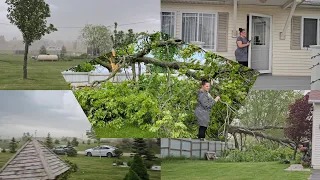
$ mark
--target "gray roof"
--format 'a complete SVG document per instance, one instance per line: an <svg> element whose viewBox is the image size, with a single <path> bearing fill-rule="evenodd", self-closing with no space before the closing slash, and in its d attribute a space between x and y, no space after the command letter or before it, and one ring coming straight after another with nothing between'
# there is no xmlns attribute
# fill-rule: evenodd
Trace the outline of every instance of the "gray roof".
<svg viewBox="0 0 320 180"><path fill-rule="evenodd" d="M8 180L12 179L17 180L54 180L58 176L67 171L71 167L61 159L48 148L41 142L37 140L30 140L24 144L16 154L7 163L0 171L0 180Z"/></svg>

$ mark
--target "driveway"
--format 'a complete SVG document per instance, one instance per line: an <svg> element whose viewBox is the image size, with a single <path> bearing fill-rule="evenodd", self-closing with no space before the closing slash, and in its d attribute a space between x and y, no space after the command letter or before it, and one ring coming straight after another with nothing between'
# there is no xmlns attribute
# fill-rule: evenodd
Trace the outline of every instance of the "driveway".
<svg viewBox="0 0 320 180"><path fill-rule="evenodd" d="M123 153L123 156L126 157L131 157L129 156L136 154L134 153ZM84 155L84 151L78 151L79 156L80 155ZM162 156L159 154L155 154L156 157L160 158Z"/></svg>

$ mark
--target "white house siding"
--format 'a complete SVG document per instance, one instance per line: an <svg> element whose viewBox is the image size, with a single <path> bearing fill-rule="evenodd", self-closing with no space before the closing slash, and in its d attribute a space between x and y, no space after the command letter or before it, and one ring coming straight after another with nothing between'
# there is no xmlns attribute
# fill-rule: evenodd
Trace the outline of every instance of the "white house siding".
<svg viewBox="0 0 320 180"><path fill-rule="evenodd" d="M267 6L245 5L238 5L237 30L239 27L246 28L247 26L247 16L249 13L253 13L269 15L273 17L273 28L272 32L273 40L272 73L273 75L290 76L311 76L311 71L309 68L311 67L311 50L290 50L291 21L287 29L285 40L279 40L280 33L283 29L290 11L290 8L285 10L278 6ZM218 54L230 59L234 60L234 52L236 48L236 39L232 38L233 22L233 6L227 5L198 4L176 4L162 3L161 11L171 11L176 12L176 21L175 34L177 38L181 37L181 12L219 12L229 12L229 23L228 27L229 31L228 44L228 52L218 52ZM297 8L295 12L294 16L299 16L320 17L320 10L316 8Z"/></svg>
<svg viewBox="0 0 320 180"><path fill-rule="evenodd" d="M312 165L314 169L320 169L320 132L320 105L319 103L315 103L314 106L313 117L313 121L312 138Z"/></svg>

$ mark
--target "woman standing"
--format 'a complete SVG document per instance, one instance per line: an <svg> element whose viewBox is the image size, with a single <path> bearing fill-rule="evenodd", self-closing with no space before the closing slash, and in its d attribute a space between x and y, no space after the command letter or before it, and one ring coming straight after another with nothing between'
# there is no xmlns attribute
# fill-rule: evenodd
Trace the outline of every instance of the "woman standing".
<svg viewBox="0 0 320 180"><path fill-rule="evenodd" d="M250 45L250 41L247 40L246 33L245 29L239 28L240 35L237 39L236 45L237 43L237 48L235 52L236 61L241 64L245 66L248 66L248 46Z"/></svg>
<svg viewBox="0 0 320 180"><path fill-rule="evenodd" d="M220 97L218 95L214 100L213 98L210 94L209 92L211 88L213 85L213 81L212 79L211 84L206 80L202 80L201 85L200 91L198 93L197 97L198 105L195 111L195 114L197 118L199 126L199 130L198 137L199 138L202 140L204 140L207 128L209 126L210 120L210 113L212 108L215 104L218 100L219 102Z"/></svg>

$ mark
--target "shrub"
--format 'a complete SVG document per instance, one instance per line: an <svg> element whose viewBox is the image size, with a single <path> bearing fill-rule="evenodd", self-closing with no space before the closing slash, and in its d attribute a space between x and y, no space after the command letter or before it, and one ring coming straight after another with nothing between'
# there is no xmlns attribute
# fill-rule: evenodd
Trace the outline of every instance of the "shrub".
<svg viewBox="0 0 320 180"><path fill-rule="evenodd" d="M68 157L76 157L77 155L77 150L73 148L68 148L66 152Z"/></svg>
<svg viewBox="0 0 320 180"><path fill-rule="evenodd" d="M147 169L151 169L154 164L152 161L145 160L144 163Z"/></svg>
<svg viewBox="0 0 320 180"><path fill-rule="evenodd" d="M233 150L224 153L228 155L226 157L217 159L217 161L232 162L260 162L277 161L281 161L291 159L293 158L293 150L289 148L285 147L287 148L269 149L262 145L257 145L249 147L246 151L235 150Z"/></svg>
<svg viewBox="0 0 320 180"><path fill-rule="evenodd" d="M120 160L115 160L112 162L119 166L120 165L124 165L124 162Z"/></svg>
<svg viewBox="0 0 320 180"><path fill-rule="evenodd" d="M58 180L64 180L69 179L69 178L71 175L71 173L76 172L80 169L78 168L77 164L70 162L72 161L66 160L65 161L68 165L69 163L70 168L69 170L63 173L63 174L58 177Z"/></svg>
<svg viewBox="0 0 320 180"><path fill-rule="evenodd" d="M123 151L119 150L121 149L117 149L115 150L114 151L114 156L118 158L119 158L123 155Z"/></svg>
<svg viewBox="0 0 320 180"><path fill-rule="evenodd" d="M154 153L153 153L149 150L147 150L145 156L146 160L152 161L155 157Z"/></svg>
<svg viewBox="0 0 320 180"><path fill-rule="evenodd" d="M130 169L128 174L125 176L124 180L143 180L136 174L138 173L136 173L132 170Z"/></svg>
<svg viewBox="0 0 320 180"><path fill-rule="evenodd" d="M147 171L147 169L140 155L138 154L137 153L134 157L133 161L131 165L130 170L134 171L141 179L142 180L149 180L149 175ZM130 171L129 172L130 174Z"/></svg>
<svg viewBox="0 0 320 180"><path fill-rule="evenodd" d="M130 166L132 165L132 160L128 161L127 165Z"/></svg>
<svg viewBox="0 0 320 180"><path fill-rule="evenodd" d="M1 150L2 153L6 153L6 150L4 149Z"/></svg>

